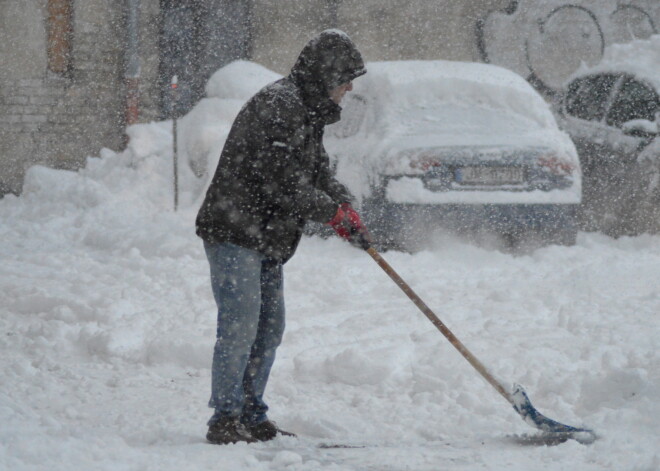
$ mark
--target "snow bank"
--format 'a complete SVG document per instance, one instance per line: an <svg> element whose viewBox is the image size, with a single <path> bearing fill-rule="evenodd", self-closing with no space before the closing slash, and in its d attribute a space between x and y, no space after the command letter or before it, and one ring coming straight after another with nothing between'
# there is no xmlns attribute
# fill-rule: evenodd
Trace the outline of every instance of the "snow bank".
<svg viewBox="0 0 660 471"><path fill-rule="evenodd" d="M207 98L201 100L181 121L181 131L180 135L182 156L182 161L187 163L198 178L207 181L214 172L217 162L234 119L246 101L266 85L281 78L280 75L254 62L239 60L231 63L215 72L206 85Z"/></svg>

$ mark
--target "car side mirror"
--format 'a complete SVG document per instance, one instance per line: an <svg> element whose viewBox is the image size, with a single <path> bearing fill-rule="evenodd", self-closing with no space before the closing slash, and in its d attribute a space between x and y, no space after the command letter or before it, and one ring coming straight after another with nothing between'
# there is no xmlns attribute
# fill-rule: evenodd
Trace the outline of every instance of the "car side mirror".
<svg viewBox="0 0 660 471"><path fill-rule="evenodd" d="M642 137L649 138L658 135L659 131L658 121L655 122L643 119L638 119L625 122L622 126L622 131L627 135L637 137Z"/></svg>

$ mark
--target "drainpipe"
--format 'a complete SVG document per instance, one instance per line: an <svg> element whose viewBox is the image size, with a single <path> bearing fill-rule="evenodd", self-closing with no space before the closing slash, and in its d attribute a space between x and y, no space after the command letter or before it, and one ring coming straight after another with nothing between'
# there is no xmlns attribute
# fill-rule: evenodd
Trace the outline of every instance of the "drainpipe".
<svg viewBox="0 0 660 471"><path fill-rule="evenodd" d="M125 55L125 71L124 76L126 88L125 115L125 119L126 125L134 124L138 121L139 113L139 85L141 70L139 55L139 37L138 28L139 22L140 0L127 0L126 8L127 22L127 35Z"/></svg>
<svg viewBox="0 0 660 471"><path fill-rule="evenodd" d="M329 22L331 28L338 28L339 24L339 9L343 0L329 0L328 4L329 14Z"/></svg>

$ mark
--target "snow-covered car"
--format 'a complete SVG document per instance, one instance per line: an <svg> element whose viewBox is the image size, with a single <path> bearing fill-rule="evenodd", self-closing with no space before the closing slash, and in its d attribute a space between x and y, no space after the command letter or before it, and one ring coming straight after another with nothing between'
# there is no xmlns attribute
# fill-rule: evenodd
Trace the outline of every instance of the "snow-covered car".
<svg viewBox="0 0 660 471"><path fill-rule="evenodd" d="M584 174L584 195L580 215L580 225L587 230L599 230L611 235L634 234L653 229L654 216L646 210L660 203L658 184L660 154L651 143L658 140L660 121L660 35L655 35L648 39L607 47L601 61L595 66L582 68L567 81L557 111L558 122L572 138L577 148Z"/></svg>
<svg viewBox="0 0 660 471"><path fill-rule="evenodd" d="M413 250L425 235L438 228L461 234L495 233L512 243L534 236L546 243L574 244L577 232L574 215L581 200L581 170L575 147L569 136L559 129L549 106L527 81L513 72L495 65L436 60L375 62L367 64L368 73L354 82L354 90L344 98L342 120L326 129L325 147L335 160L337 175L361 200L360 210L376 242L383 246L401 246Z"/></svg>
<svg viewBox="0 0 660 471"><path fill-rule="evenodd" d="M263 87L281 78L282 76L257 63L238 59L217 70L210 78L205 87L206 97L196 104L190 112L180 119L179 145L183 159L192 171L204 184L208 183L215 170L221 152L234 119L246 101Z"/></svg>

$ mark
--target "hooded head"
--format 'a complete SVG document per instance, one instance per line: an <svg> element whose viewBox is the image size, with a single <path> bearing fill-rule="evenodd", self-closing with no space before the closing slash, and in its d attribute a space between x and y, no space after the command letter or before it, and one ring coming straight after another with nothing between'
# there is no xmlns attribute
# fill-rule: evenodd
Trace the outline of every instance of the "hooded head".
<svg viewBox="0 0 660 471"><path fill-rule="evenodd" d="M366 73L363 60L355 45L346 33L336 29L330 29L322 32L307 43L301 52L291 71L291 75L294 81L302 88L307 100L311 103L317 103L323 100L329 100L329 91L340 85L345 84Z"/></svg>

